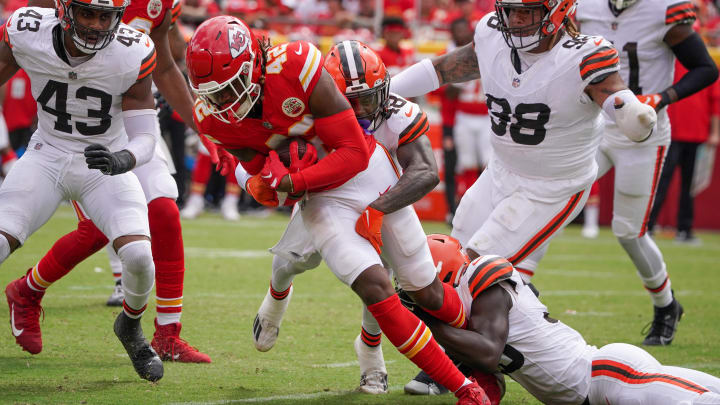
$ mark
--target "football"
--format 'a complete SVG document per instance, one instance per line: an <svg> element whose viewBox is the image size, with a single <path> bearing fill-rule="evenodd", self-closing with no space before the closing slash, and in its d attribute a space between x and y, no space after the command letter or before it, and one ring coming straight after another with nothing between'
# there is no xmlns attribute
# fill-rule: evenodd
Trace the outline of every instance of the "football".
<svg viewBox="0 0 720 405"><path fill-rule="evenodd" d="M307 149L307 142L303 139L299 137L292 137L282 142L275 150L284 166L289 167L291 162L290 153L290 145L295 141L298 145L298 157L302 158L304 154Z"/></svg>

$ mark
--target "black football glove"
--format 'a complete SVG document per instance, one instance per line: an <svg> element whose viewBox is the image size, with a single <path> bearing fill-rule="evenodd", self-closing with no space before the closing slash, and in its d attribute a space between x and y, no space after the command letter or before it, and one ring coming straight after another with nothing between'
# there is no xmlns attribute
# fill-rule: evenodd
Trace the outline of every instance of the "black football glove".
<svg viewBox="0 0 720 405"><path fill-rule="evenodd" d="M89 169L97 169L106 175L115 175L127 172L135 166L136 161L132 153L126 150L122 150L114 153L109 151L107 147L97 144L92 144L84 149L84 154Z"/></svg>

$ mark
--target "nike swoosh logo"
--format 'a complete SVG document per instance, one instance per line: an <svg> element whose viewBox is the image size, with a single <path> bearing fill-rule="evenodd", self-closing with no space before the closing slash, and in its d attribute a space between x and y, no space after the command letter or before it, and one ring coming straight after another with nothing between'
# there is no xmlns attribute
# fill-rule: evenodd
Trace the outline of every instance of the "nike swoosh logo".
<svg viewBox="0 0 720 405"><path fill-rule="evenodd" d="M150 47L150 41L147 37L146 40L146 42L145 43L146 47Z"/></svg>
<svg viewBox="0 0 720 405"><path fill-rule="evenodd" d="M596 39L598 40L594 40L594 44L597 46L601 44L602 43L602 39Z"/></svg>
<svg viewBox="0 0 720 405"><path fill-rule="evenodd" d="M11 307L11 324L12 332L15 337L18 337L23 333L24 329L22 329L18 330L15 325L14 322L14 302Z"/></svg>
<svg viewBox="0 0 720 405"><path fill-rule="evenodd" d="M300 42L298 50L294 52L298 55L301 55L302 53L302 45Z"/></svg>
<svg viewBox="0 0 720 405"><path fill-rule="evenodd" d="M412 113L414 107L412 105L410 109L410 110L404 114L408 117L411 117Z"/></svg>
<svg viewBox="0 0 720 405"><path fill-rule="evenodd" d="M365 214L367 226L369 229L370 223L369 212L367 211L365 211Z"/></svg>
<svg viewBox="0 0 720 405"><path fill-rule="evenodd" d="M261 175L261 178L268 179L270 179L272 176L272 174L267 174L269 175Z"/></svg>

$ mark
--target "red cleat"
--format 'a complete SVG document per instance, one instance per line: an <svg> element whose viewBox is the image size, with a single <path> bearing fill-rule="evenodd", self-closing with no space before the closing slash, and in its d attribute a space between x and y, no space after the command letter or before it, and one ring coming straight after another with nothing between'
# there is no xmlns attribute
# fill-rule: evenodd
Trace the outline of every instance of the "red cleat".
<svg viewBox="0 0 720 405"><path fill-rule="evenodd" d="M156 318L155 323L156 330L151 343L153 348L163 361L172 361L188 363L211 363L211 359L207 354L200 352L195 348L179 337L180 331L182 326L179 322L166 325L158 325Z"/></svg>
<svg viewBox="0 0 720 405"><path fill-rule="evenodd" d="M489 374L474 370L471 374L473 378L484 391L490 401L490 405L499 405L505 393L505 383L503 374L499 373Z"/></svg>
<svg viewBox="0 0 720 405"><path fill-rule="evenodd" d="M492 405L489 399L482 388L478 384L472 376L470 379L471 384L466 385L461 388L455 392L455 395L458 399L456 405Z"/></svg>
<svg viewBox="0 0 720 405"><path fill-rule="evenodd" d="M30 288L22 288L24 283L26 283L25 276L7 285L5 292L10 312L10 318L11 330L17 344L27 351L32 354L37 354L41 352L42 348L42 341L39 320L42 309L40 302L45 292L38 292L30 291L29 295L21 292Z"/></svg>

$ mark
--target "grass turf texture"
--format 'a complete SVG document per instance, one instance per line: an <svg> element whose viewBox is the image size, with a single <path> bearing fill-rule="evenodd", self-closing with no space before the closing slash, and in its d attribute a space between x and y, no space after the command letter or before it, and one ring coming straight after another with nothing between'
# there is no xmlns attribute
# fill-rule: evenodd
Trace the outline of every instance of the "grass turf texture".
<svg viewBox="0 0 720 405"><path fill-rule="evenodd" d="M455 404L454 396L413 397L402 394L402 387L418 370L383 338L391 394L376 397L352 393L360 378L352 343L360 330L361 310L360 300L324 266L295 278L295 291L276 346L266 354L255 351L251 335L253 318L269 285L271 257L265 250L279 239L288 218L279 214L266 219L243 218L237 223L225 222L209 213L196 220L184 222L186 265L182 337L211 356L214 363L207 365L165 363L165 377L156 385L138 378L111 328L118 309L103 306L113 286L105 251L96 254L50 288L44 299L45 321L41 321L44 349L33 357L16 346L9 327L6 309L0 330L0 403L195 403L416 404ZM554 240L534 280L551 315L578 329L589 343L599 346L615 341L639 345L643 338L639 331L652 317L651 303L631 263L608 229L602 229L598 240L581 239L578 227L572 226ZM673 346L647 349L663 364L691 367L720 376L720 319L718 287L720 278L720 234L699 233L704 245L698 247L674 244L671 240L659 238L658 242L668 265L675 291L686 312ZM58 237L75 228L76 221L70 208L62 206L54 218L3 264L0 277L2 287L34 265ZM534 404L538 402L510 379L503 404ZM153 335L154 294L143 320L146 337ZM427 232L450 232L444 224L427 223Z"/></svg>

